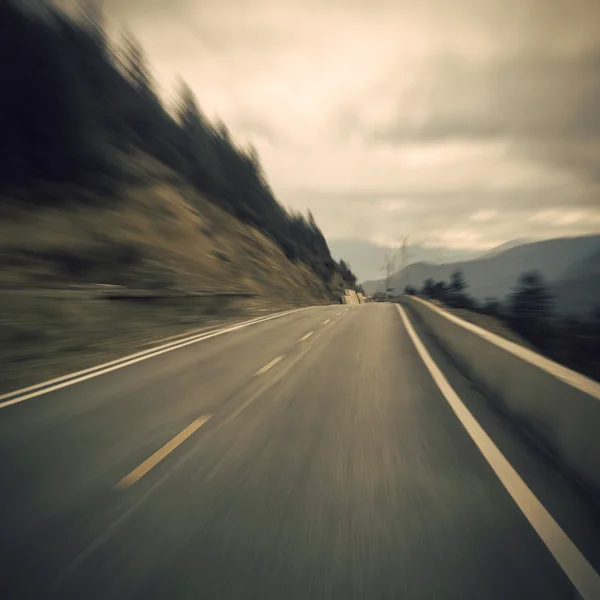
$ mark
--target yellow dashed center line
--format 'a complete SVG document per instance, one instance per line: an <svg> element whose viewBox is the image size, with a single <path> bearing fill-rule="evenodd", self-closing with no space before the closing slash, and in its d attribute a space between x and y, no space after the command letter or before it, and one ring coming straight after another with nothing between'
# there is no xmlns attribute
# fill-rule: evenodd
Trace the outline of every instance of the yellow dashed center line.
<svg viewBox="0 0 600 600"><path fill-rule="evenodd" d="M285 357L283 355L277 357L270 362L266 365L256 372L256 375L261 375L263 374L275 365Z"/></svg>
<svg viewBox="0 0 600 600"><path fill-rule="evenodd" d="M116 484L115 489L124 489L130 487L147 473L176 448L180 445L198 429L211 418L212 415L204 415L193 422L142 463L135 469Z"/></svg>

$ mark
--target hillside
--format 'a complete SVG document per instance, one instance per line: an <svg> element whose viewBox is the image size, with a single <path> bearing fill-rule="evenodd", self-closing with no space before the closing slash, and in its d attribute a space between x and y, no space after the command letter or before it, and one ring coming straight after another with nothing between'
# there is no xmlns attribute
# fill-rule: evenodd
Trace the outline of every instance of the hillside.
<svg viewBox="0 0 600 600"><path fill-rule="evenodd" d="M330 301L335 282L330 282L330 288L304 263L290 261L276 243L258 230L236 219L210 202L187 184L175 176L170 180L148 175L143 184L122 186L118 200L105 199L75 207L67 204L51 209L38 209L32 214L17 202L10 208L5 204L0 226L0 252L3 268L0 272L0 289L58 287L96 284L121 286L133 289L176 289L181 291L234 290L266 297L305 303ZM76 196L82 192L62 187L62 193Z"/></svg>
<svg viewBox="0 0 600 600"><path fill-rule="evenodd" d="M533 241L526 238L519 238L504 243L489 250L480 255L478 258L482 258L487 259L499 254L509 249L526 244L530 243Z"/></svg>
<svg viewBox="0 0 600 600"><path fill-rule="evenodd" d="M550 286L550 291L555 297L556 311L561 314L572 316L590 313L600 308L600 249L595 252L574 263L571 267L569 267L561 278Z"/></svg>
<svg viewBox="0 0 600 600"><path fill-rule="evenodd" d="M425 279L431 278L437 281L448 281L452 272L457 269L462 270L469 285L468 293L479 301L488 297L502 298L511 291L519 275L525 271L538 269L549 283L558 284L566 278L581 277L572 271L578 263L588 261L590 265L596 264L593 257L600 249L600 235L568 238L559 238L526 244L511 248L487 258L438 265L429 263L413 263L393 277L393 286L398 290L403 290L406 285L420 287ZM600 298L595 287L586 283L588 276L582 275L583 284L578 286L579 292L574 312L586 311L589 306L600 304ZM571 301L566 283L555 288L558 295L564 295L564 299L557 302L562 311ZM384 280L364 281L365 291L370 294L383 290Z"/></svg>
<svg viewBox="0 0 600 600"><path fill-rule="evenodd" d="M20 3L0 3L0 69L6 77L0 115L3 143L0 148L0 201L13 204L17 198L32 217L39 211L48 208L62 209L65 203L72 205L100 204L107 210L114 210L114 201L123 197L123 189L147 185L146 181L155 171L168 172L186 187L233 217L259 231L276 243L290 261L308 267L327 287L339 275L352 285L355 280L345 267L332 259L326 240L311 215L289 214L275 198L254 147L235 142L224 123L211 123L203 114L190 88L182 82L173 106L166 106L159 96L150 67L139 44L129 34L118 41L108 38L96 23L74 21L62 13L47 10L38 14L20 10Z"/></svg>
<svg viewBox="0 0 600 600"><path fill-rule="evenodd" d="M338 274L327 287L307 265L289 260L278 245L258 230L242 223L208 201L182 181L169 181L155 176L147 178L144 185L123 187L109 210L103 202L40 210L31 215L18 202L10 206L5 200L0 225L0 328L3 333L0 355L2 370L0 388L9 389L28 383L27 374L33 372L39 380L117 357L167 337L227 320L245 318L287 308L332 302L332 295L347 286ZM109 291L123 295L142 294L129 300L110 300ZM82 194L61 186L62 194Z"/></svg>
<svg viewBox="0 0 600 600"><path fill-rule="evenodd" d="M336 263L312 214L289 214L274 196L253 146L237 144L223 122L212 123L204 116L190 88L182 82L173 106L163 104L142 48L129 35L118 41L108 39L96 22L77 22L47 5L44 11L24 11L22 2L0 2L0 68L5 83L0 101L0 257L0 309L2 384L16 383L24 372L49 376L116 356L162 338L231 318L240 318L281 309L339 301L342 290L355 286L356 278L343 261Z"/></svg>

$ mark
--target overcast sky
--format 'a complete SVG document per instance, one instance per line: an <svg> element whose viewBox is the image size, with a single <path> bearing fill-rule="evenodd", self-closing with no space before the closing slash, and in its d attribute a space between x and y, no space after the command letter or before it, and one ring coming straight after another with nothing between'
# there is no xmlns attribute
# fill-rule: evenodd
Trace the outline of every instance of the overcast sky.
<svg viewBox="0 0 600 600"><path fill-rule="evenodd" d="M284 206L312 210L328 239L353 237L391 245L409 233L413 241L438 246L485 249L518 237L549 237L600 232L600 1L594 0L175 0L103 0L109 23L129 28L145 47L160 86L170 94L177 76L183 77L195 92L206 114L223 118L237 138L254 142L276 194Z"/></svg>

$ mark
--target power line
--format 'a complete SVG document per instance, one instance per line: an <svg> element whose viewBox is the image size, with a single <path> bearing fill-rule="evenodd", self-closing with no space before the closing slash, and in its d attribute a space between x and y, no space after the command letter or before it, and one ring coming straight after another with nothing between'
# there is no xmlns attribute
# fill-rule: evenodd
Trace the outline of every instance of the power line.
<svg viewBox="0 0 600 600"><path fill-rule="evenodd" d="M392 253L386 252L385 255L385 262L383 267L378 270L385 272L385 292L386 298L390 292L395 291L395 286L392 288L392 281L393 277L396 272L396 262L399 257L402 264L399 273L403 273L408 265L408 261L413 255L409 252L408 241L409 236L405 236L402 241L401 248L397 251Z"/></svg>

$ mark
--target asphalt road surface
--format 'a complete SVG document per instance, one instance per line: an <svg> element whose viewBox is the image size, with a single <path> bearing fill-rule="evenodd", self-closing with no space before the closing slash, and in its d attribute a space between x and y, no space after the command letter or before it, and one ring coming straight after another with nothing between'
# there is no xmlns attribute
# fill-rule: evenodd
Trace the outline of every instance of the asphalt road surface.
<svg viewBox="0 0 600 600"><path fill-rule="evenodd" d="M121 599L489 599L580 599L564 569L491 468L432 377L394 304L370 304L358 306L327 306L298 311L209 337L123 366L117 364L98 376L91 372L76 383L62 382L12 396L0 410L0 598ZM593 568L598 569L599 523L595 506L459 376L430 342L424 341L433 359L488 434Z"/></svg>

